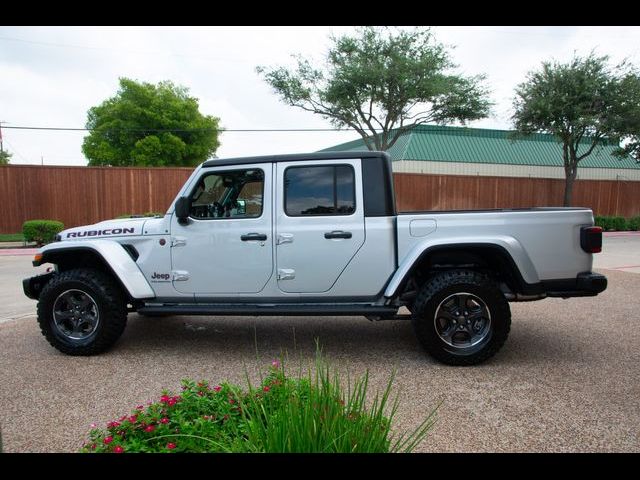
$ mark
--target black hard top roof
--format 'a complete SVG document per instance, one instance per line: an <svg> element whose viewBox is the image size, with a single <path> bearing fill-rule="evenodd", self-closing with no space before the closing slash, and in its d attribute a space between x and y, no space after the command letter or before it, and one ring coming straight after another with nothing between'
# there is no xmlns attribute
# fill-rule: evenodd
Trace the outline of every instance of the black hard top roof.
<svg viewBox="0 0 640 480"><path fill-rule="evenodd" d="M261 156L229 158L214 159L208 160L203 163L203 167L238 165L252 163L262 163L285 162L312 160L330 160L343 159L366 158L382 158L388 160L390 158L386 152L378 151L344 151L342 152L322 152Z"/></svg>

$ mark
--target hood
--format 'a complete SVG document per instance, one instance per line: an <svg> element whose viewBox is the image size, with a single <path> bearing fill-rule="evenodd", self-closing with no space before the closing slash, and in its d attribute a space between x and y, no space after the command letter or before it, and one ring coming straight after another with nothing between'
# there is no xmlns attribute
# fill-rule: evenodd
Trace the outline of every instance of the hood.
<svg viewBox="0 0 640 480"><path fill-rule="evenodd" d="M82 226L64 230L59 234L61 241L74 240L104 238L109 238L127 236L138 236L143 234L143 229L144 225L150 218L130 218L128 219L117 219L105 221L91 225Z"/></svg>

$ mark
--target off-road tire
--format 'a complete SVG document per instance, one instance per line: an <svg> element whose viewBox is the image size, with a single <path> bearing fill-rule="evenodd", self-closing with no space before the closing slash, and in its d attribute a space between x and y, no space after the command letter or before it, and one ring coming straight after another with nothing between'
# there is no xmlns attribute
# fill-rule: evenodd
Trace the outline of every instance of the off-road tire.
<svg viewBox="0 0 640 480"><path fill-rule="evenodd" d="M38 321L42 333L51 345L63 353L76 356L87 356L102 353L111 347L119 338L125 329L127 318L126 300L121 288L109 275L98 270L81 268L63 272L54 276L44 287L40 295L37 309ZM99 320L93 332L85 338L73 339L66 336L56 327L53 309L57 298L67 290L80 291L91 297L97 309Z"/></svg>
<svg viewBox="0 0 640 480"><path fill-rule="evenodd" d="M412 308L412 323L419 341L429 354L441 362L449 365L462 366L474 365L485 361L495 355L503 345L506 340L510 330L511 316L509 305L503 294L489 277L481 273L470 270L450 270L434 275L421 288ZM436 314L441 303L456 293L468 293L483 301L490 315L490 324L487 328L487 332L479 344L468 348L457 348L445 342L438 332L436 324Z"/></svg>

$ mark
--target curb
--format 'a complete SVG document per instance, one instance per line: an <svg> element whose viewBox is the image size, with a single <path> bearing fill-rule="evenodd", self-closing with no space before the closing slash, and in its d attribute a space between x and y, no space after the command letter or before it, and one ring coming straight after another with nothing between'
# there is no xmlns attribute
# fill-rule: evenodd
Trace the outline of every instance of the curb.
<svg viewBox="0 0 640 480"><path fill-rule="evenodd" d="M33 256L38 252L39 248L23 248L17 249L13 248L0 248L0 256Z"/></svg>
<svg viewBox="0 0 640 480"><path fill-rule="evenodd" d="M603 235L606 237L630 236L640 236L640 231L621 231L619 232L603 232Z"/></svg>

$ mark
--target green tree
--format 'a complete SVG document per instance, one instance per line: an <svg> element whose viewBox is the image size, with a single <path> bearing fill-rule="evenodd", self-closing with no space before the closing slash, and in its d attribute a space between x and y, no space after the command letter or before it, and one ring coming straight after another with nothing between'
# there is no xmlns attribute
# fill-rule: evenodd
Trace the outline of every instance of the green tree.
<svg viewBox="0 0 640 480"><path fill-rule="evenodd" d="M484 75L467 77L451 72L455 67L444 45L437 43L429 29L416 29L412 31L392 30L385 28L362 27L354 36L331 37L332 44L326 56L326 68L317 68L300 55L295 56L298 65L293 69L258 66L257 70L285 103L321 115L337 127L351 127L359 133L370 150L389 150L402 134L417 125L429 122L443 123L457 120L463 123L488 116L491 104L488 100L488 93L482 85Z"/></svg>
<svg viewBox="0 0 640 480"><path fill-rule="evenodd" d="M198 100L188 95L188 89L168 81L155 84L137 82L126 78L121 78L117 94L89 110L86 126L90 131L83 141L82 151L89 160L89 165L128 166L194 166L214 155L219 145L219 118L202 115L199 111Z"/></svg>
<svg viewBox="0 0 640 480"><path fill-rule="evenodd" d="M6 150L2 150L1 152L0 150L0 165L5 165L9 164L12 154Z"/></svg>
<svg viewBox="0 0 640 480"><path fill-rule="evenodd" d="M586 158L600 145L616 145L615 154L621 156L631 155L638 159L640 152L639 134L640 130L640 78L635 69L625 62L613 67L608 65L609 56L598 56L593 53L586 57L574 57L569 63L543 62L541 70L528 73L526 81L517 86L514 101L515 112L513 117L515 128L524 135L540 132L553 134L561 146L565 175L564 206L571 206L573 187L579 163Z"/></svg>

